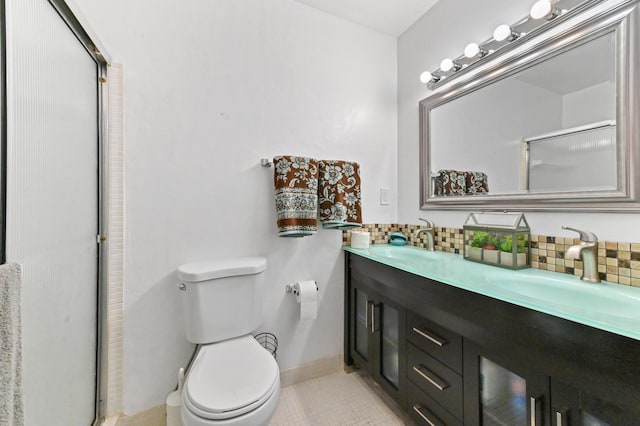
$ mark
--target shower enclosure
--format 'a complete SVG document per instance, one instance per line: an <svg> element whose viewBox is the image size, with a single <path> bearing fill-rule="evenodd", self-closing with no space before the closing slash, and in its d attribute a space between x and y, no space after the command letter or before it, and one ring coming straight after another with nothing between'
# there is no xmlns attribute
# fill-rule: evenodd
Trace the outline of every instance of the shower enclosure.
<svg viewBox="0 0 640 426"><path fill-rule="evenodd" d="M86 426L95 423L99 417L100 337L100 295L105 231L102 216L104 192L103 142L105 138L104 104L106 89L106 60L63 0L2 0L2 68L3 72L2 105L3 222L5 226L2 251L4 260L23 264L22 312L23 384L26 426Z"/></svg>

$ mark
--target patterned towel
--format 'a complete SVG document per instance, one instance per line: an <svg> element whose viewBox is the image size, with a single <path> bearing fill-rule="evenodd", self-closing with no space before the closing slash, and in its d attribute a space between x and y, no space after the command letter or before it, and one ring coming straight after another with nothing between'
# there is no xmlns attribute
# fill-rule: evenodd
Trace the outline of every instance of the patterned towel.
<svg viewBox="0 0 640 426"><path fill-rule="evenodd" d="M436 189L436 195L453 196L464 195L466 191L466 180L465 173L455 170L438 170L440 181L436 183L435 187Z"/></svg>
<svg viewBox="0 0 640 426"><path fill-rule="evenodd" d="M319 216L324 228L346 230L362 226L360 170L358 163L336 160L320 160L319 165L319 191L320 203Z"/></svg>
<svg viewBox="0 0 640 426"><path fill-rule="evenodd" d="M277 217L278 236L285 237L301 237L315 234L317 230L318 186L318 161L310 158L291 156L279 156L274 158L274 178L276 211Z"/></svg>
<svg viewBox="0 0 640 426"><path fill-rule="evenodd" d="M485 194L489 192L488 187L488 179L486 174L481 172L465 172L466 194L476 195L477 194Z"/></svg>

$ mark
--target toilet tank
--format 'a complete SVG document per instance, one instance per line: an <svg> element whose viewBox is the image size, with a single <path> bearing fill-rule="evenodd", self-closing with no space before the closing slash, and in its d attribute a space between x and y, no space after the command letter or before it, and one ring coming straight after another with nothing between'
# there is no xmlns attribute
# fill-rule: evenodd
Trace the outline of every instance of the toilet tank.
<svg viewBox="0 0 640 426"><path fill-rule="evenodd" d="M264 272L266 268L266 259L262 257L244 257L181 265L178 269L178 276L186 336L190 342L201 344L212 343L248 334L256 330L262 321L263 303Z"/></svg>

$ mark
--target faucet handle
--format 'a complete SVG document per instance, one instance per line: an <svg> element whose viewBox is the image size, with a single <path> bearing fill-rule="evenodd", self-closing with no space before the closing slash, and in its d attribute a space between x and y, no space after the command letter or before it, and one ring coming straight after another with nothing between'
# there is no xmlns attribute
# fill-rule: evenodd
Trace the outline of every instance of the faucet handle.
<svg viewBox="0 0 640 426"><path fill-rule="evenodd" d="M434 228L435 226L434 222L430 220L423 218L417 218L421 221L427 222L426 223L427 227L430 228Z"/></svg>
<svg viewBox="0 0 640 426"><path fill-rule="evenodd" d="M598 240L597 236L593 233L592 232L584 231L569 227L565 226L560 227L566 230L570 230L579 233L580 237L580 240L584 242L597 242Z"/></svg>

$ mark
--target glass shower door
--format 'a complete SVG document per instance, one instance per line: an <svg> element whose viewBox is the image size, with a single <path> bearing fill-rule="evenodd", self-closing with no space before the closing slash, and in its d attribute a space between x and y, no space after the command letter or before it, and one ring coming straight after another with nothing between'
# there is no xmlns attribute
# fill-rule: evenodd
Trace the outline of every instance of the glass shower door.
<svg viewBox="0 0 640 426"><path fill-rule="evenodd" d="M98 66L50 3L45 0L6 0L7 46L7 233L6 252L7 260L23 264L24 281L22 295L25 426L87 426L93 422L95 415L98 301L98 252L96 240L98 229Z"/></svg>

